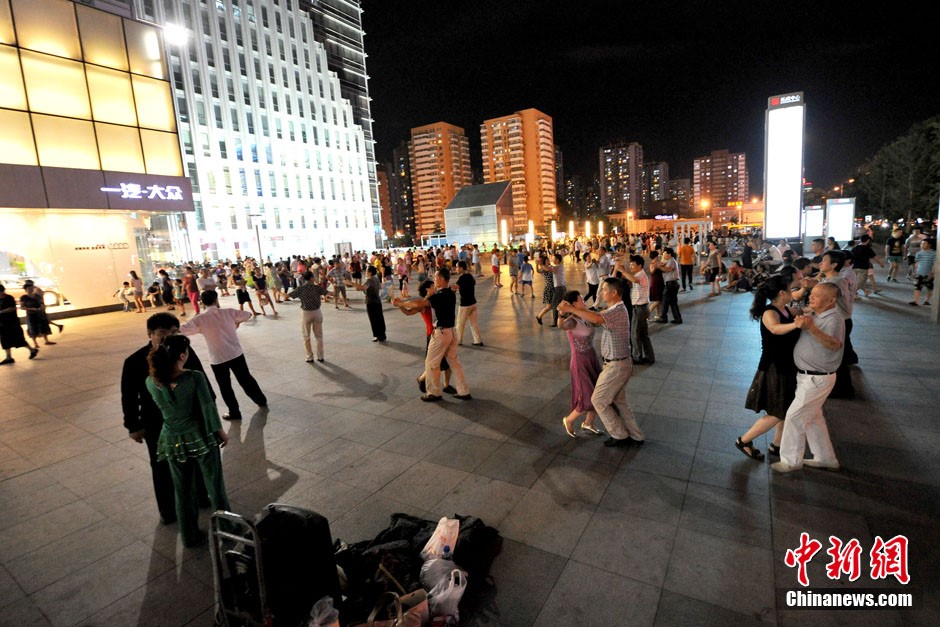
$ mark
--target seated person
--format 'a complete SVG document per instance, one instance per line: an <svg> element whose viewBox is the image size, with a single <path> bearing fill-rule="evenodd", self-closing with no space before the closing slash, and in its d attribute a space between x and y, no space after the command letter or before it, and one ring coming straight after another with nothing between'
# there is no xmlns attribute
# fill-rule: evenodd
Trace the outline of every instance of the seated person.
<svg viewBox="0 0 940 627"><path fill-rule="evenodd" d="M723 289L730 291L736 291L744 289L746 292L749 286L745 287L741 284L741 279L745 277L745 270L738 260L734 260L728 269L726 274L727 280L725 287Z"/></svg>

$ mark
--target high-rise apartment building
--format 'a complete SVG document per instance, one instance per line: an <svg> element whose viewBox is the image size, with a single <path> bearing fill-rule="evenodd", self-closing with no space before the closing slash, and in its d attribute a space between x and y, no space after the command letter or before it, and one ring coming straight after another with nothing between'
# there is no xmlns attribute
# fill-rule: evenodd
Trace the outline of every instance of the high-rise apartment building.
<svg viewBox="0 0 940 627"><path fill-rule="evenodd" d="M657 203L669 199L669 183L668 176L669 174L668 163L664 162L652 162L645 164L643 172L643 190L642 188L643 200L641 214L644 218L656 213L655 207Z"/></svg>
<svg viewBox="0 0 940 627"><path fill-rule="evenodd" d="M416 236L421 236L433 233L444 225L444 210L461 188L472 184L468 139L464 133L464 129L442 122L412 128L409 145L412 199L414 210Z"/></svg>
<svg viewBox="0 0 940 627"><path fill-rule="evenodd" d="M559 145L554 145L555 171L555 178L556 192L555 190L556 203L562 203L566 197L565 188L564 165L563 153Z"/></svg>
<svg viewBox="0 0 940 627"><path fill-rule="evenodd" d="M556 214L555 153L552 118L536 109L527 109L508 116L487 120L481 125L481 139L485 184L510 180L512 187L514 228L516 232L525 232L529 220L540 226L548 225Z"/></svg>
<svg viewBox="0 0 940 627"><path fill-rule="evenodd" d="M389 174L389 182L391 194L391 213L392 227L395 231L405 234L415 235L414 211L412 201L410 159L407 141L402 141L393 151L392 168Z"/></svg>
<svg viewBox="0 0 940 627"><path fill-rule="evenodd" d="M693 201L691 179L674 179L669 181L668 199L679 202L681 207L680 216L690 218L695 216L693 209Z"/></svg>
<svg viewBox="0 0 940 627"><path fill-rule="evenodd" d="M209 3L186 0L131 0L136 16L164 25L186 172L192 182L197 213L188 226L195 257L217 258L255 255L260 245L263 256L277 257L299 252L335 252L341 243L357 249L373 249L380 229L378 195L372 143L359 2L346 0L218 0Z"/></svg>
<svg viewBox="0 0 940 627"><path fill-rule="evenodd" d="M696 210L712 207L726 207L735 202L748 202L749 182L746 164L745 153L731 153L727 150L712 151L711 156L695 159L693 166L693 203Z"/></svg>
<svg viewBox="0 0 940 627"><path fill-rule="evenodd" d="M380 207L380 220L381 228L385 238L390 239L395 236L392 223L392 218L391 199L389 170L391 169L391 164L383 163L377 168L377 184Z"/></svg>
<svg viewBox="0 0 940 627"><path fill-rule="evenodd" d="M601 212L606 213L620 213L628 211L638 211L642 205L643 173L643 147L637 142L618 141L603 147L599 151L599 163Z"/></svg>

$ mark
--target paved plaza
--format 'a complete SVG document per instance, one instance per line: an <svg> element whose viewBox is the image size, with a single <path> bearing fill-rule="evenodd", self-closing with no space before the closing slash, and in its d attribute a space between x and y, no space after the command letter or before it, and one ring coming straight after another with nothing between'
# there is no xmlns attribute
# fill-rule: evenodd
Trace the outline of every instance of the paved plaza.
<svg viewBox="0 0 940 627"><path fill-rule="evenodd" d="M597 437L566 438L560 418L569 411L569 348L563 331L535 324L540 298L510 297L506 278L500 290L485 280L477 288L484 347L460 348L473 400L422 403L415 381L425 353L424 324L387 306L388 343L373 344L361 295L355 294L352 311L324 307L326 364L304 363L297 302L279 306L280 317L252 320L239 330L249 365L270 400L266 416L241 394L244 421L225 424L232 439L222 458L232 509L250 516L272 501L313 509L328 517L334 537L350 542L373 538L397 511L432 519L456 513L476 516L500 531L505 543L491 570L493 586L461 616L463 624L508 626L733 625L758 624L939 625L940 547L940 326L929 323L927 309L908 306L910 287L902 282L856 305L853 339L862 364L854 372L857 400L829 400L826 413L842 472L809 469L783 476L743 456L732 444L757 417L742 406L759 357L759 326L748 319L749 293L706 299L704 285L680 297L685 325L651 325L657 363L637 367L627 391L647 440L642 448L604 448ZM214 597L209 550L183 550L175 527L159 524L145 446L131 441L123 427L118 383L124 358L147 341L144 315L117 312L65 320L66 330L32 362L15 350L16 364L0 368L0 625L212 625ZM802 531L824 544L807 569L812 588L889 588L914 593L915 610L789 610L779 591L799 587L784 553L799 546ZM886 540L899 535L908 537L910 584L903 589L894 576L875 581L869 575L869 552L878 536ZM826 577L829 537L860 541L862 572L857 582ZM583 278L569 265L569 287L583 287ZM208 368L205 342L197 335L193 345ZM766 436L754 443L766 452Z"/></svg>

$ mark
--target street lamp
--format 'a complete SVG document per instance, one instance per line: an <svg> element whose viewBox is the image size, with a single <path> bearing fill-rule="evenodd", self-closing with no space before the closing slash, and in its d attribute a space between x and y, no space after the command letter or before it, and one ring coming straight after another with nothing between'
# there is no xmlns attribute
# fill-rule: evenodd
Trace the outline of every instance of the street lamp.
<svg viewBox="0 0 940 627"><path fill-rule="evenodd" d="M263 263L263 259L261 245L259 226L257 221L254 221L254 226L256 234L256 239L258 247L258 251L259 255L258 259L258 263L261 264ZM264 216L261 214L247 214L253 218L260 218Z"/></svg>

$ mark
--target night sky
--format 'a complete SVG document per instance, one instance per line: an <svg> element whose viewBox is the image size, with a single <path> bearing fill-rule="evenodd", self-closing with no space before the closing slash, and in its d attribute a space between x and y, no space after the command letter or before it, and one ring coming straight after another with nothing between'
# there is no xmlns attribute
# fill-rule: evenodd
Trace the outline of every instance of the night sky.
<svg viewBox="0 0 940 627"><path fill-rule="evenodd" d="M413 127L442 120L463 127L470 139L473 167L480 165L479 126L483 120L533 107L553 116L555 139L564 153L565 175L596 173L598 147L613 139L641 142L646 161L668 161L671 178L691 178L692 160L719 148L746 152L753 196L762 194L764 118L768 96L803 90L807 104L805 177L819 187L836 186L883 145L907 131L912 124L940 113L940 43L935 12L909 3L881 2L870 10L861 3L696 1L678 2L553 2L521 0L489 1L363 0L364 20L377 155L383 161Z"/></svg>

